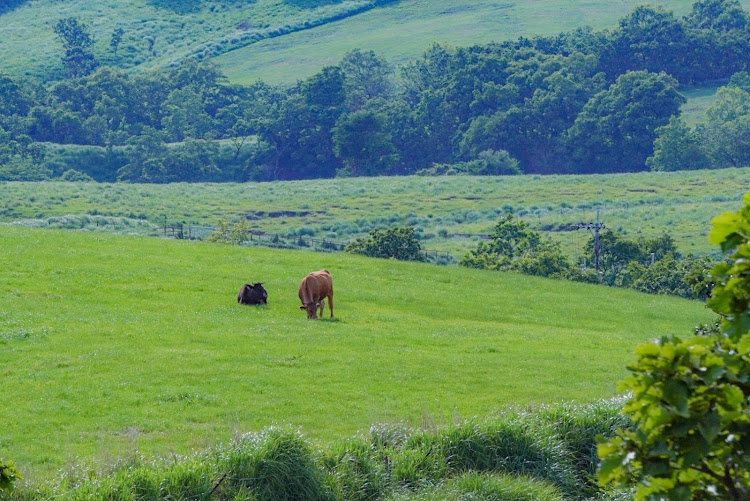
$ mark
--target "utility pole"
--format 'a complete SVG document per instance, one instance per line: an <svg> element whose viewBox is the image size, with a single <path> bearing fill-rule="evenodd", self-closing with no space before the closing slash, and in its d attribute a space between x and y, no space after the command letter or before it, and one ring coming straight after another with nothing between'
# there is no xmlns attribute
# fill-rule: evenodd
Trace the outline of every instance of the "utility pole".
<svg viewBox="0 0 750 501"><path fill-rule="evenodd" d="M600 270L599 269L599 255L600 253L599 236L600 231L605 228L605 225L600 222L600 209L597 209L597 215L595 223L581 223L574 226L574 229L588 229L592 234L594 238L594 262L596 271Z"/></svg>

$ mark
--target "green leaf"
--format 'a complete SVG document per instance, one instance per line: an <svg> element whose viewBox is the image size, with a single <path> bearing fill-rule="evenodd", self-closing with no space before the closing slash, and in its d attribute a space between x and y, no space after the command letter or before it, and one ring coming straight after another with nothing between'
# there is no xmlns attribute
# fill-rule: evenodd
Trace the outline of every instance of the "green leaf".
<svg viewBox="0 0 750 501"><path fill-rule="evenodd" d="M738 343L738 352L743 355L747 356L750 352L750 332L741 337Z"/></svg>
<svg viewBox="0 0 750 501"><path fill-rule="evenodd" d="M727 212L715 217L711 222L713 227L709 236L709 241L714 244L719 245L723 243L729 236L737 231L739 220L739 216L736 214Z"/></svg>
<svg viewBox="0 0 750 501"><path fill-rule="evenodd" d="M664 399L677 410L679 415L683 417L689 417L690 415L688 407L688 390L687 386L684 382L677 380L671 379L666 382L664 389Z"/></svg>

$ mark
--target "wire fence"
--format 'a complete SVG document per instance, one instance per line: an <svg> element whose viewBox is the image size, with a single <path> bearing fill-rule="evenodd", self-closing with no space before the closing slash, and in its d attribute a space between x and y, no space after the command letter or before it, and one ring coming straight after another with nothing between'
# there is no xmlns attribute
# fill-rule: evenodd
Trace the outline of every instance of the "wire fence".
<svg viewBox="0 0 750 501"><path fill-rule="evenodd" d="M349 243L305 236L286 235L278 233L270 233L251 230L247 232L249 245L255 244L280 247L310 248L338 252L344 251ZM178 225L164 225L163 230L163 237L170 238L200 240L206 239L219 229L218 227L202 225ZM439 260L441 259L450 260L455 258L450 251L432 249L422 249L421 253L427 259ZM488 235L455 234L448 236L456 238L465 238L478 237L482 239L490 239Z"/></svg>

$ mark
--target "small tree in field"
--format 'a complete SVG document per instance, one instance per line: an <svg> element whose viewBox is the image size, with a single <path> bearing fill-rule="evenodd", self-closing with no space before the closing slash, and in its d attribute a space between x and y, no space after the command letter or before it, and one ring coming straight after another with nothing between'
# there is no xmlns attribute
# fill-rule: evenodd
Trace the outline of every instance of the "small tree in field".
<svg viewBox="0 0 750 501"><path fill-rule="evenodd" d="M417 239L413 228L409 227L394 227L384 231L376 229L370 232L368 237L356 239L347 246L345 250L346 252L366 255L371 257L390 258L412 261L424 261L423 257L421 253L421 245Z"/></svg>
<svg viewBox="0 0 750 501"><path fill-rule="evenodd" d="M750 193L744 197L745 206L737 213L725 213L715 218L710 239L726 252L733 251L731 263L718 264L712 271L716 286L707 304L722 318L715 326L697 329L694 336L685 340L670 335L637 348L638 360L629 369L633 374L622 383L622 389L632 392L632 397L626 402L624 412L630 415L635 425L634 431L620 431L613 440L599 445L600 464L599 477L604 484L637 484L635 500L669 499L684 500L722 499L738 501L750 498Z"/></svg>

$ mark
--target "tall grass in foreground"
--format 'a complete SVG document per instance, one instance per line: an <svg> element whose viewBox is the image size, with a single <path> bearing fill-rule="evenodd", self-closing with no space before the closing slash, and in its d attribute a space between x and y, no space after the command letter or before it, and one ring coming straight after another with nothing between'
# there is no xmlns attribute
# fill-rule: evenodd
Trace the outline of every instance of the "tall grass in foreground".
<svg viewBox="0 0 750 501"><path fill-rule="evenodd" d="M163 499L302 500L360 501L381 499L394 501L467 499L478 500L511 500L614 499L622 493L602 493L591 479L597 463L595 452L597 434L611 436L616 426L629 426L629 421L618 412L622 401L609 400L587 405L568 404L525 411L504 412L492 417L467 421L445 429L421 430L399 425L374 425L369 432L318 450L298 432L287 428L269 428L261 432L243 435L230 444L192 455L155 460L136 458L118 463L100 471L72 470L47 483L22 485L8 497L14 501L28 501L54 498L60 500L112 500L133 501Z"/></svg>

